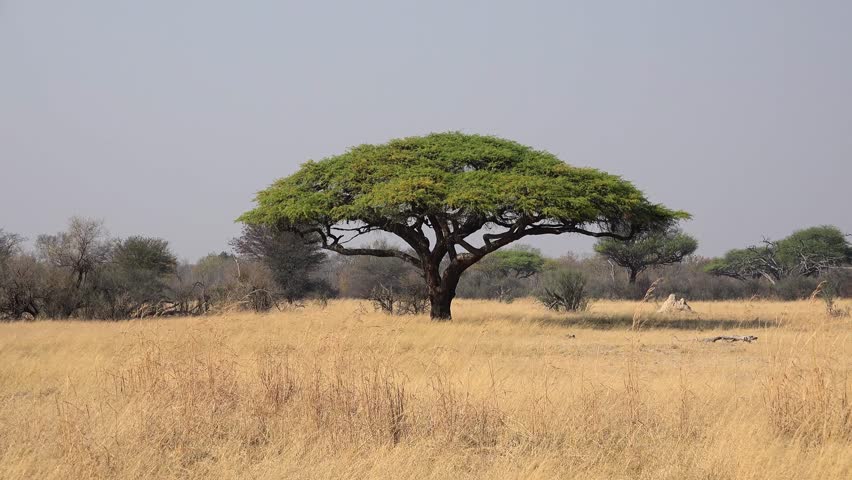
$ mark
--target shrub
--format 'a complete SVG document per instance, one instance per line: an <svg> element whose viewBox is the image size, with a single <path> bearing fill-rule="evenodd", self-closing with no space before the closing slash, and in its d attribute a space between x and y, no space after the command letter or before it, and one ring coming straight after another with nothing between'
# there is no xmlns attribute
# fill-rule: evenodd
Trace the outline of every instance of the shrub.
<svg viewBox="0 0 852 480"><path fill-rule="evenodd" d="M581 311L586 309L589 303L586 290L586 278L580 271L562 268L545 273L537 297L538 301L551 310L560 311Z"/></svg>
<svg viewBox="0 0 852 480"><path fill-rule="evenodd" d="M418 285L395 289L392 287L386 287L380 284L372 289L370 296L370 300L375 310L380 311L392 315L415 315L425 313L429 304L428 299L423 289Z"/></svg>

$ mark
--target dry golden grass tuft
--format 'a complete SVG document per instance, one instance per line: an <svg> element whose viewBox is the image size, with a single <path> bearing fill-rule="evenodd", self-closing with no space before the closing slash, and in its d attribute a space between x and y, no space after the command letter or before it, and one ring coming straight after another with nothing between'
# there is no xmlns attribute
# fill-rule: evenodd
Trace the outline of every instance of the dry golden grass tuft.
<svg viewBox="0 0 852 480"><path fill-rule="evenodd" d="M695 302L693 315L657 316L654 303L596 302L588 313L553 314L526 300L507 304L481 301L457 301L453 323L432 323L425 317L392 317L370 312L356 301L338 301L285 313L135 321L119 323L41 322L0 325L0 478L592 478L749 479L852 478L852 321L831 317L814 302ZM757 344L704 343L695 339L723 333L758 335ZM632 331L637 312L641 317L641 327Z"/></svg>

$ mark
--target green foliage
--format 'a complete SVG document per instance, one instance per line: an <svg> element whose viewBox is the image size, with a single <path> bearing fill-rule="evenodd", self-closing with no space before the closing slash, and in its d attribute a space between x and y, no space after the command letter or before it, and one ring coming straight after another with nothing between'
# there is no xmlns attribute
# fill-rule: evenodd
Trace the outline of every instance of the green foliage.
<svg viewBox="0 0 852 480"><path fill-rule="evenodd" d="M276 182L257 196L257 207L239 218L246 223L332 224L349 221L376 222L403 222L429 214L450 214L456 217L480 216L486 223L503 218L524 216L568 222L579 225L602 222L612 227L658 224L687 216L647 201L642 193L626 180L589 168L578 168L567 165L550 153L535 150L514 142L493 137L458 133L441 133L395 140L383 145L361 145L344 154L306 163L297 173Z"/></svg>
<svg viewBox="0 0 852 480"><path fill-rule="evenodd" d="M815 277L852 262L852 247L840 230L832 226L820 226L797 231L782 240L775 242L764 240L763 245L731 250L722 257L709 263L705 269L708 273L741 279L756 278L766 278L772 285L792 275Z"/></svg>
<svg viewBox="0 0 852 480"><path fill-rule="evenodd" d="M539 302L548 308L557 311L581 311L587 309L589 302L586 290L586 277L576 269L560 268L555 270L548 271L544 276L540 289L536 296Z"/></svg>
<svg viewBox="0 0 852 480"><path fill-rule="evenodd" d="M852 262L852 247L844 234L837 228L833 226L818 226L796 231L776 244L776 254L780 263L787 265L790 270L796 269L799 274L806 276L812 276L817 275L828 269Z"/></svg>
<svg viewBox="0 0 852 480"><path fill-rule="evenodd" d="M101 303L109 306L108 313L102 314L111 318L124 318L144 304L160 301L167 296L166 277L176 272L177 258L171 251L167 241L158 238L139 236L131 236L124 240L116 242L112 252L112 261L104 268L99 271L92 289L97 291Z"/></svg>
<svg viewBox="0 0 852 480"><path fill-rule="evenodd" d="M786 276L784 266L778 262L774 248L770 246L754 246L744 249L733 249L729 251L721 258L715 259L706 265L705 271L715 275L726 276L743 280L751 278L765 278L774 283Z"/></svg>
<svg viewBox="0 0 852 480"><path fill-rule="evenodd" d="M450 132L398 139L382 145L359 145L346 153L303 165L295 174L279 180L256 196L257 207L238 218L248 225L274 225L319 237L324 248L346 255L368 255L399 258L422 270L431 301L433 319L450 319L450 305L462 272L496 250L529 235L572 233L626 238L635 233L666 227L688 215L648 201L640 190L622 178L590 168L568 166L551 154L499 138ZM377 230L393 233L406 243L409 250L348 247L352 238ZM469 238L480 232L479 241Z"/></svg>
<svg viewBox="0 0 852 480"><path fill-rule="evenodd" d="M173 273L177 264L177 258L170 250L168 241L158 238L139 236L131 236L117 244L113 253L113 263L120 268L127 271L148 271L160 275Z"/></svg>
<svg viewBox="0 0 852 480"><path fill-rule="evenodd" d="M545 264L545 260L539 249L521 245L510 249L496 251L482 260L478 266L484 273L491 275L498 275L506 277L511 276L518 278L527 278L540 272Z"/></svg>
<svg viewBox="0 0 852 480"><path fill-rule="evenodd" d="M628 270L630 284L634 283L638 274L650 267L661 265L668 265L681 262L685 257L694 253L698 246L698 240L674 227L663 230L656 230L641 233L626 241L610 238L604 238L599 240L594 247L596 252L608 258L618 265Z"/></svg>

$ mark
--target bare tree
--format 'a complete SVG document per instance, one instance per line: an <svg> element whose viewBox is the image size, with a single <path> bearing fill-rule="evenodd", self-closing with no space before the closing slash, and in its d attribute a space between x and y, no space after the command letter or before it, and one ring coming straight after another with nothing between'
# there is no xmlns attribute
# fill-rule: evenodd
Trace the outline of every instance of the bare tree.
<svg viewBox="0 0 852 480"><path fill-rule="evenodd" d="M102 221L76 217L71 218L67 231L58 233L54 235L40 235L37 240L37 248L41 255L53 266L69 270L75 279L75 288L80 289L86 281L87 277L99 266L108 261L111 249L111 245L106 236Z"/></svg>
<svg viewBox="0 0 852 480"><path fill-rule="evenodd" d="M22 236L12 233L6 232L0 227L0 266L12 256L17 251L18 247L23 240Z"/></svg>
<svg viewBox="0 0 852 480"><path fill-rule="evenodd" d="M29 317L35 319L43 313L45 303L55 294L51 291L50 278L45 266L32 256L24 254L25 255L16 255L8 259L4 267L5 273L0 280L0 318L17 319Z"/></svg>

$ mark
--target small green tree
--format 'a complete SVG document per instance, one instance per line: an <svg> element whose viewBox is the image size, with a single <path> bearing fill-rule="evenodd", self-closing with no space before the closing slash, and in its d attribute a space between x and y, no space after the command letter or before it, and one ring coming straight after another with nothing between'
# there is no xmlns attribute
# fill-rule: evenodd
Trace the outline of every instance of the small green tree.
<svg viewBox="0 0 852 480"><path fill-rule="evenodd" d="M653 266L669 265L680 262L687 256L695 252L698 246L698 240L674 227L664 230L644 232L626 241L609 238L605 238L598 241L594 248L596 252L627 270L630 284L635 284L638 274Z"/></svg>
<svg viewBox="0 0 852 480"><path fill-rule="evenodd" d="M395 140L383 145L360 145L343 154L304 164L298 172L277 182L256 196L257 207L238 218L248 224L277 225L318 239L323 248L342 254L400 258L421 270L428 292L433 320L450 320L451 306L461 274L488 254L528 236L569 233L626 239L638 233L670 224L688 215L648 201L640 190L621 178L593 169L568 166L552 154L499 138L458 133L441 133ZM394 248L373 248L353 246L352 239L376 231L384 231L398 236L410 251Z"/></svg>

